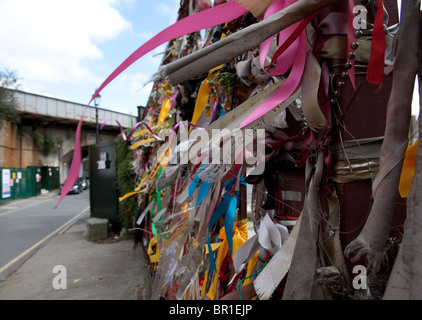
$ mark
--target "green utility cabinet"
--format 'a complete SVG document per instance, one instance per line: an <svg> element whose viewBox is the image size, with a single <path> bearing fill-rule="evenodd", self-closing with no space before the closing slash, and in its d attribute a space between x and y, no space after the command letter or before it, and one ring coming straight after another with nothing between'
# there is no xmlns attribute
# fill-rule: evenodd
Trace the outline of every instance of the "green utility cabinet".
<svg viewBox="0 0 422 320"><path fill-rule="evenodd" d="M113 226L114 229L119 224L118 209L118 193L116 180L117 170L117 166L115 154L115 142L109 142L91 146L89 152L90 192L90 203L91 217L96 218L108 219Z"/></svg>

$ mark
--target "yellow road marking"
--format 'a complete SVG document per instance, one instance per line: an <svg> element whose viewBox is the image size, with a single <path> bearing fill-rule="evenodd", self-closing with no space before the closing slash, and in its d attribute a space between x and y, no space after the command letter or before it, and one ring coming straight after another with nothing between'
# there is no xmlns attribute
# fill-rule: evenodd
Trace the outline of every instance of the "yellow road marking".
<svg viewBox="0 0 422 320"><path fill-rule="evenodd" d="M60 231L62 229L77 219L89 209L89 205L87 207L77 214L76 216L69 220L61 226L51 233L26 250L10 261L2 267L0 269L0 273L1 273L8 268L27 254L39 246L44 242Z"/></svg>

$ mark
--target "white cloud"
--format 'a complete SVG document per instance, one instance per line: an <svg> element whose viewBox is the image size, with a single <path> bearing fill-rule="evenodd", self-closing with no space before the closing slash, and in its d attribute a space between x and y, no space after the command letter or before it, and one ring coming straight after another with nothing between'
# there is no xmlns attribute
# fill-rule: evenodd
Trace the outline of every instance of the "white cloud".
<svg viewBox="0 0 422 320"><path fill-rule="evenodd" d="M131 23L125 20L113 6L114 0L36 0L1 0L0 5L0 20L3 26L0 30L0 66L18 70L19 75L27 81L42 80L53 82L77 83L83 79L93 82L98 82L98 78L93 75L88 67L89 61L102 58L102 53L96 44L113 38L123 31L132 29Z"/></svg>
<svg viewBox="0 0 422 320"><path fill-rule="evenodd" d="M164 15L166 15L173 14L174 10L172 10L172 9L168 4L164 3L160 3L158 4L159 8L159 12L160 12Z"/></svg>
<svg viewBox="0 0 422 320"><path fill-rule="evenodd" d="M140 91L143 86L144 83L148 80L148 76L143 73L140 72L132 74L127 73L123 73L112 82L111 82L107 88L116 90L125 91L132 93L132 94L138 91ZM108 89L104 89L104 91L106 90Z"/></svg>
<svg viewBox="0 0 422 320"><path fill-rule="evenodd" d="M116 78L101 92L102 100L102 105L101 107L127 113L136 113L136 105L146 104L152 88L152 82L145 86L144 85L149 79L150 76L146 73L141 71L137 71L133 72L124 72Z"/></svg>
<svg viewBox="0 0 422 320"><path fill-rule="evenodd" d="M2 24L0 31L0 70L7 68L18 72L22 85L22 90L82 103L87 103L95 88L99 86L113 70L139 46L176 21L180 0L59 0L0 0L0 20ZM163 44L145 56L121 74L102 91L102 107L119 111L136 109L136 105L146 103L153 84L144 87L144 83L157 71L163 56L160 52L164 51L167 44Z"/></svg>
<svg viewBox="0 0 422 320"><path fill-rule="evenodd" d="M155 36L155 33L151 31L141 31L136 34L137 36L138 37L146 42L146 41L150 39L154 36Z"/></svg>
<svg viewBox="0 0 422 320"><path fill-rule="evenodd" d="M178 12L180 5L180 1L178 0L169 0L165 1L161 1L157 2L157 10L156 10L159 14L163 16L167 16L169 18L169 22L172 23L176 22Z"/></svg>

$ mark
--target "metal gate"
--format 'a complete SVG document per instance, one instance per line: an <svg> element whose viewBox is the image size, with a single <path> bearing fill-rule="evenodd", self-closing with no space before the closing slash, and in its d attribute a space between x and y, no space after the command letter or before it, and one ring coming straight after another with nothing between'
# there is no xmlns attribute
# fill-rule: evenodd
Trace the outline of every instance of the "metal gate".
<svg viewBox="0 0 422 320"><path fill-rule="evenodd" d="M36 195L36 168L0 168L1 173L0 176L1 182L1 186L0 201L5 201L28 197Z"/></svg>

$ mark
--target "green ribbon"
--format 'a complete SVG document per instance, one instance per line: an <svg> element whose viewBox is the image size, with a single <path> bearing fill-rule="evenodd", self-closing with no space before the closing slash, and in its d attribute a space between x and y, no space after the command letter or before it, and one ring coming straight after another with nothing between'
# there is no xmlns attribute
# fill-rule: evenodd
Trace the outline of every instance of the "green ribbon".
<svg viewBox="0 0 422 320"><path fill-rule="evenodd" d="M152 219L154 214L153 205L152 205L150 210L151 224L151 231L154 236L156 236L158 235L157 230L160 230L160 226L162 218L161 216L158 222L156 227ZM161 193L157 183L156 194L156 199L152 201L156 203L157 208L157 212L158 214L161 210L162 208ZM158 173L157 180L158 181L162 172L162 166L160 166L159 169Z"/></svg>

